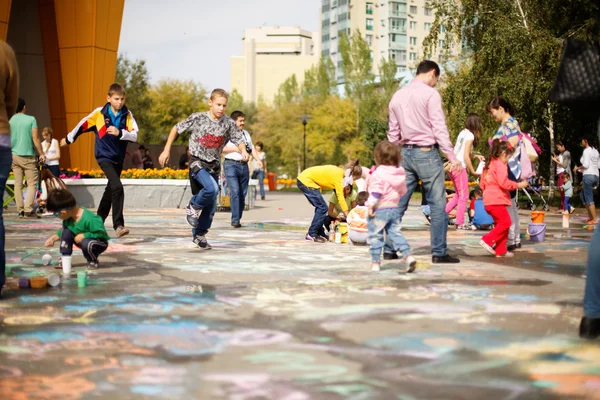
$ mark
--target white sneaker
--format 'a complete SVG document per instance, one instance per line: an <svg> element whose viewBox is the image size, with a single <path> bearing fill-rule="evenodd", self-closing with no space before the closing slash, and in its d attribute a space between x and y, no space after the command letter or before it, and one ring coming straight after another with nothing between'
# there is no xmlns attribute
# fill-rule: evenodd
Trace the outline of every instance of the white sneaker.
<svg viewBox="0 0 600 400"><path fill-rule="evenodd" d="M485 242L482 240L479 241L480 246L482 246L486 251L492 255L496 255L496 253L494 249Z"/></svg>
<svg viewBox="0 0 600 400"><path fill-rule="evenodd" d="M380 271L381 267L381 263L379 262L373 262L371 265L371 271L378 272Z"/></svg>
<svg viewBox="0 0 600 400"><path fill-rule="evenodd" d="M415 271L417 262L415 258L410 255L405 258L406 272L407 273L411 273Z"/></svg>
<svg viewBox="0 0 600 400"><path fill-rule="evenodd" d="M501 255L496 255L497 258L501 258L506 257L511 258L509 257L514 257L514 253L507 251L505 254Z"/></svg>

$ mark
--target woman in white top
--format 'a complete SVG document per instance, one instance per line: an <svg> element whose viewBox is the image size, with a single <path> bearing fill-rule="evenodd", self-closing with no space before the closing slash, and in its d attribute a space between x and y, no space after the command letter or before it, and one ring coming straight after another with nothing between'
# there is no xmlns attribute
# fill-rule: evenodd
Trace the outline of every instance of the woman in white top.
<svg viewBox="0 0 600 400"><path fill-rule="evenodd" d="M599 154L597 150L590 145L587 139L583 138L581 141L581 145L585 148L580 161L582 165L574 168L574 172L583 172L583 189L580 193L581 199L587 210L589 218L586 222L589 224L597 224L597 219L593 191L594 187L598 186L599 178Z"/></svg>
<svg viewBox="0 0 600 400"><path fill-rule="evenodd" d="M44 140L42 143L42 147L46 160L45 164L50 171L55 177L59 177L60 173L59 163L60 155L60 147L58 141L52 137L53 135L53 130L49 127L45 127L42 131L42 135Z"/></svg>
<svg viewBox="0 0 600 400"><path fill-rule="evenodd" d="M472 147L476 145L481 135L481 126L479 114L471 113L466 117L465 128L458 135L454 149L454 153L456 157L461 163L463 168L459 171L450 171L449 176L455 188L456 196L453 196L447 204L445 209L446 213L450 213L455 207L457 209L456 218L456 229L470 229L464 222L469 193L468 186L468 178L467 169L473 175L478 175L475 170L472 163L471 158L478 158L483 161L484 156L471 156Z"/></svg>
<svg viewBox="0 0 600 400"><path fill-rule="evenodd" d="M253 160L253 168L252 179L258 179L261 200L265 200L264 178L267 173L267 168L266 155L263 149L263 144L260 140L254 146L260 161L262 162L262 168L259 168L257 160Z"/></svg>

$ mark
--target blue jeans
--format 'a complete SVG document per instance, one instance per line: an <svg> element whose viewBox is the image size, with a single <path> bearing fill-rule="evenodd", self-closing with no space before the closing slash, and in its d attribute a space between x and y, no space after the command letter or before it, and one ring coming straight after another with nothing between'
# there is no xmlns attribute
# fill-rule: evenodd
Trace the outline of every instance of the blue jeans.
<svg viewBox="0 0 600 400"><path fill-rule="evenodd" d="M588 206L593 205L596 203L594 201L593 188L598 185L599 180L598 176L587 174L583 176L583 189L580 193L580 197L584 205Z"/></svg>
<svg viewBox="0 0 600 400"><path fill-rule="evenodd" d="M319 189L310 188L304 185L301 181L297 180L297 186L304 194L309 202L315 209L314 216L310 227L308 233L311 237L326 236L324 226L324 222L327 216L328 209L328 205L325 201Z"/></svg>
<svg viewBox="0 0 600 400"><path fill-rule="evenodd" d="M47 165L46 167L55 177L59 177L60 175L60 170L59 165Z"/></svg>
<svg viewBox="0 0 600 400"><path fill-rule="evenodd" d="M9 175L12 163L12 155L10 147L0 147L0 200L3 200L6 183ZM5 256L5 230L3 222L3 207L0 207L0 295L5 282L5 269L6 265Z"/></svg>
<svg viewBox="0 0 600 400"><path fill-rule="evenodd" d="M376 210L374 218L369 217L367 223L369 234L370 251L372 262L381 262L381 251L384 246L384 231L386 235L386 242L390 241L393 246L394 251L400 251L404 257L410 255L410 247L400 229L400 211L399 208L385 209Z"/></svg>
<svg viewBox="0 0 600 400"><path fill-rule="evenodd" d="M249 171L247 163L239 163L235 161L231 161L226 159L223 164L230 198L231 210L232 214L231 221L233 223L239 223L242 217L245 205L245 199L248 191L249 175Z"/></svg>
<svg viewBox="0 0 600 400"><path fill-rule="evenodd" d="M431 214L430 237L432 252L433 256L445 256L448 252L446 239L448 224L448 216L445 210L446 203L445 192L443 163L437 149L426 151L416 148L402 148L402 154L403 158L402 165L405 169L406 173L406 183L408 191L400 200L399 205L400 224L408 206L409 202L419 180L422 180L422 187L425 193L427 203L430 207ZM394 253L394 247L392 242L389 237L386 241L384 252L389 253Z"/></svg>
<svg viewBox="0 0 600 400"><path fill-rule="evenodd" d="M265 175L264 170L255 170L253 173L252 178L258 180L259 188L261 199L265 197L264 181Z"/></svg>
<svg viewBox="0 0 600 400"><path fill-rule="evenodd" d="M192 230L193 237L200 235L205 236L212 224L213 219L217 206L217 200L219 192L218 179L218 174L212 175L204 168L197 171L190 171L191 185L193 196L190 201L192 205L198 208L203 208L199 220L198 226Z"/></svg>
<svg viewBox="0 0 600 400"><path fill-rule="evenodd" d="M600 318L600 228L597 226L589 246L584 300L584 316L592 318Z"/></svg>

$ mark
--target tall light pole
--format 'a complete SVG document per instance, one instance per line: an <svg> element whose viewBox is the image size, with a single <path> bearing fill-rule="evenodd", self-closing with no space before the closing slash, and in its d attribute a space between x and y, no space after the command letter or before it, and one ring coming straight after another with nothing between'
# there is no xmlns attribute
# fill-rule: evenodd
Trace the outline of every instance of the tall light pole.
<svg viewBox="0 0 600 400"><path fill-rule="evenodd" d="M303 137L303 170L307 169L306 168L306 126L308 122L308 120L312 118L311 116L305 115L301 115L300 118L303 125L304 134Z"/></svg>

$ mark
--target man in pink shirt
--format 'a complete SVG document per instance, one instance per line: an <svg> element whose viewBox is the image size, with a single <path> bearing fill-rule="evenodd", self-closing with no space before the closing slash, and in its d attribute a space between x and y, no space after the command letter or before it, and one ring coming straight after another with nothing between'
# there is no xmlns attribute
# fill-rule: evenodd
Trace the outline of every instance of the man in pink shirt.
<svg viewBox="0 0 600 400"><path fill-rule="evenodd" d="M400 219L402 219L418 181L422 181L423 193L431 209L431 223L430 232L432 252L432 263L460 263L459 259L448 255L447 239L448 216L445 211L446 200L444 180L445 174L442 160L438 150L441 149L452 164L452 170L460 170L462 166L455 156L446 124L440 95L434 88L439 80L440 68L435 62L426 59L418 65L415 79L395 93L389 105L389 128L388 137L389 141L402 146L403 166L406 172L407 193L399 201ZM384 252L384 259L394 259L399 257L392 251L393 247L387 243Z"/></svg>

